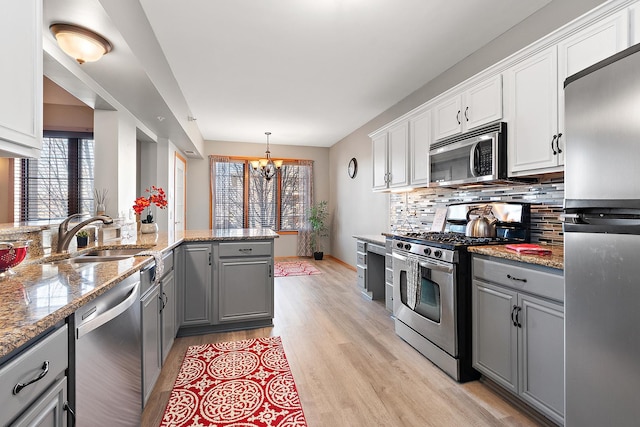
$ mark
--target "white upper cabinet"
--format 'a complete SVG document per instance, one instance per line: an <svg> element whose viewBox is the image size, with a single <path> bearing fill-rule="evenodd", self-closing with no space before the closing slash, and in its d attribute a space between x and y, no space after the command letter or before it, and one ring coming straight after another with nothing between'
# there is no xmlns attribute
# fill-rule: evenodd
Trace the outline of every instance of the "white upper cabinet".
<svg viewBox="0 0 640 427"><path fill-rule="evenodd" d="M409 118L409 154L410 176L410 185L414 186L419 185L428 186L430 179L429 173L430 169L429 151L431 140L431 110L427 110Z"/></svg>
<svg viewBox="0 0 640 427"><path fill-rule="evenodd" d="M434 139L440 139L460 133L502 118L502 75L496 75L477 84L460 94L447 98L435 105L434 110Z"/></svg>
<svg viewBox="0 0 640 427"><path fill-rule="evenodd" d="M0 157L38 157L42 144L42 95L43 65L42 36L42 0L0 0L0 7L3 11L3 15L11 19L5 19L0 28L0 55L3 59L3 65L0 69L0 92L2 100L0 104Z"/></svg>
<svg viewBox="0 0 640 427"><path fill-rule="evenodd" d="M509 176L520 176L562 171L564 163L564 79L628 47L628 17L627 10L622 10L585 27L562 40L557 44L515 65L505 72L505 91L506 105L505 118L508 123L509 141Z"/></svg>
<svg viewBox="0 0 640 427"><path fill-rule="evenodd" d="M372 137L373 177L373 190L384 190L390 188L404 187L408 185L408 152L408 122L405 121L395 125L387 130Z"/></svg>
<svg viewBox="0 0 640 427"><path fill-rule="evenodd" d="M558 167L559 163L557 152L554 145L558 135L557 58L556 46L553 46L517 64L506 71L505 76L506 106L505 119L508 123L507 127L508 137L508 162L510 175L527 174L538 169L549 169Z"/></svg>

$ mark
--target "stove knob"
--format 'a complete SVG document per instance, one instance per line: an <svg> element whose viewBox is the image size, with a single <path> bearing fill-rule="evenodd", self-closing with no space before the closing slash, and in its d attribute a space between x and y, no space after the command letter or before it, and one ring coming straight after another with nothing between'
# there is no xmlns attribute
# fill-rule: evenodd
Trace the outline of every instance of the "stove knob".
<svg viewBox="0 0 640 427"><path fill-rule="evenodd" d="M404 245L405 250L409 250L411 249L411 245L407 243L407 244Z"/></svg>
<svg viewBox="0 0 640 427"><path fill-rule="evenodd" d="M437 258L441 258L442 256L442 251L440 250L435 250L434 252L434 256Z"/></svg>
<svg viewBox="0 0 640 427"><path fill-rule="evenodd" d="M429 256L430 254L431 256L431 248L425 248L423 251L425 255Z"/></svg>
<svg viewBox="0 0 640 427"><path fill-rule="evenodd" d="M401 249L403 248L403 244L399 242L396 244L397 247Z"/></svg>

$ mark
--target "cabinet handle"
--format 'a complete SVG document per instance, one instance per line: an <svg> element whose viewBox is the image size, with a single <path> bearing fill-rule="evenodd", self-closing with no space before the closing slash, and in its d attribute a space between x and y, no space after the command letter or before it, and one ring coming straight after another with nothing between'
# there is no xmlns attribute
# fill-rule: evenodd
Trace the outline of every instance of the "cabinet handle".
<svg viewBox="0 0 640 427"><path fill-rule="evenodd" d="M520 328L522 328L522 326L519 319L519 315L522 308L518 306L516 310L515 315L516 326Z"/></svg>
<svg viewBox="0 0 640 427"><path fill-rule="evenodd" d="M518 324L515 318L515 313L518 307L519 306L514 305L511 312L511 318L513 325L513 326L517 327L518 325Z"/></svg>
<svg viewBox="0 0 640 427"><path fill-rule="evenodd" d="M273 265L269 264L269 276L267 277L271 278L272 276L272 266Z"/></svg>
<svg viewBox="0 0 640 427"><path fill-rule="evenodd" d="M243 253L250 253L252 250L252 248L240 248L239 251Z"/></svg>
<svg viewBox="0 0 640 427"><path fill-rule="evenodd" d="M509 274L507 274L507 278L516 281L520 281L524 283L528 282L526 278L518 278Z"/></svg>
<svg viewBox="0 0 640 427"><path fill-rule="evenodd" d="M552 141L551 142L551 146L553 153L553 155L557 155L558 154L555 148L554 147L554 143L558 137L557 135L553 135Z"/></svg>
<svg viewBox="0 0 640 427"><path fill-rule="evenodd" d="M168 298L165 292L163 292L161 297L160 294L158 297L160 300L162 304L160 311L161 312L165 309Z"/></svg>
<svg viewBox="0 0 640 427"><path fill-rule="evenodd" d="M208 257L209 264L211 267L212 263L212 254L210 253L209 252Z"/></svg>
<svg viewBox="0 0 640 427"><path fill-rule="evenodd" d="M49 361L45 360L42 367L42 372L35 378L25 383L18 383L14 386L13 391L13 395L17 395L20 391L31 384L32 384L44 378L49 371Z"/></svg>
<svg viewBox="0 0 640 427"><path fill-rule="evenodd" d="M76 425L76 416L75 412L70 406L68 401L65 401L63 407L63 409L67 411L71 414L72 418L72 427Z"/></svg>
<svg viewBox="0 0 640 427"><path fill-rule="evenodd" d="M459 109L456 116L457 123L460 124L461 124L460 117L460 115L461 111Z"/></svg>
<svg viewBox="0 0 640 427"><path fill-rule="evenodd" d="M556 144L557 152L558 154L562 153L562 151L559 146L559 141L563 134L561 133L559 133L556 140Z"/></svg>
<svg viewBox="0 0 640 427"><path fill-rule="evenodd" d="M468 113L469 107L467 106L465 110L465 111L464 115L467 122L469 122Z"/></svg>

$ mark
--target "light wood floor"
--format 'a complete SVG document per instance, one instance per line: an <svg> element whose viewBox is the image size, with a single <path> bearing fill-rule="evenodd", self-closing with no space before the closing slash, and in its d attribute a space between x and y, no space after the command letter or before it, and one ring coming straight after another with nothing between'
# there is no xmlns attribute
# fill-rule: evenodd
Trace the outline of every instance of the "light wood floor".
<svg viewBox="0 0 640 427"><path fill-rule="evenodd" d="M275 314L274 327L243 331L180 338L176 340L143 414L143 426L158 427L186 348L191 345L266 336L281 336L289 363L295 379L309 427L361 426L538 426L536 422L507 402L480 382L456 383L394 333L394 324L382 302L368 300L360 294L356 282L356 273L333 259L320 261L309 260L322 271L322 275L275 278Z"/></svg>

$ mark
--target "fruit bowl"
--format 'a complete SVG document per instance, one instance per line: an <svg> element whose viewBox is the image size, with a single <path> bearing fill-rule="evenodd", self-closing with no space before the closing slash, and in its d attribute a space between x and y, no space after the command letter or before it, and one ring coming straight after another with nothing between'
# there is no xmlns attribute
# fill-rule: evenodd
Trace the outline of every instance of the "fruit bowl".
<svg viewBox="0 0 640 427"><path fill-rule="evenodd" d="M26 257L30 240L19 240L21 241L0 242L0 278L11 276L16 273L11 269L20 264Z"/></svg>

